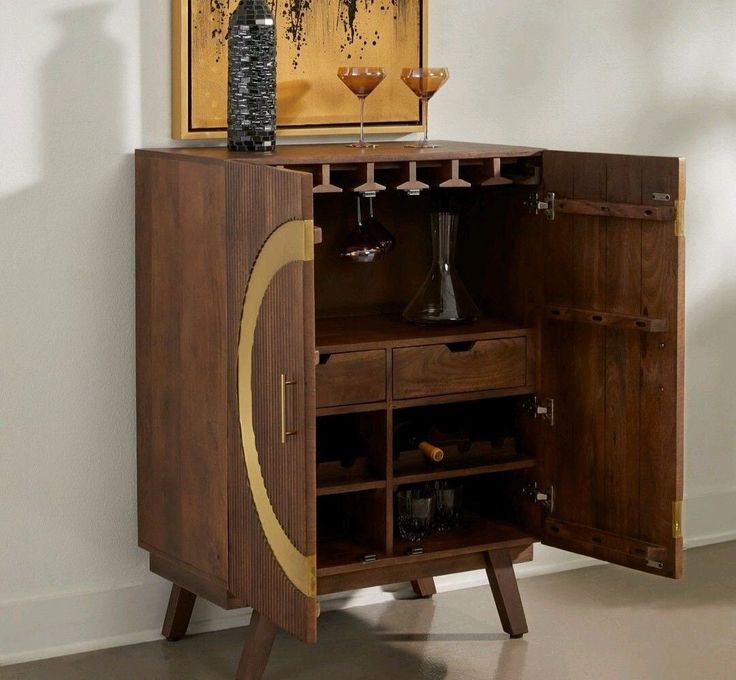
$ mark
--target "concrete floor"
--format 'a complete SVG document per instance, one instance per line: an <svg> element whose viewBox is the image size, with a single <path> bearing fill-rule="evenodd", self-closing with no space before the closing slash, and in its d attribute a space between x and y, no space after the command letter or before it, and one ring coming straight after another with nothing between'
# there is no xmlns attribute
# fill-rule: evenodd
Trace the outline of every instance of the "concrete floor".
<svg viewBox="0 0 736 680"><path fill-rule="evenodd" d="M320 619L318 644L309 648L283 635L277 639L266 675L267 680L405 680L409 679L498 680L723 680L736 678L736 541L687 551L686 579L676 582L610 566L605 566L521 580L520 587L531 632L522 640L510 641L501 631L489 588L480 588L441 594L430 600L407 600L324 614ZM235 673L245 629L236 629L191 637L178 643L156 642L0 668L1 680L230 680Z"/></svg>

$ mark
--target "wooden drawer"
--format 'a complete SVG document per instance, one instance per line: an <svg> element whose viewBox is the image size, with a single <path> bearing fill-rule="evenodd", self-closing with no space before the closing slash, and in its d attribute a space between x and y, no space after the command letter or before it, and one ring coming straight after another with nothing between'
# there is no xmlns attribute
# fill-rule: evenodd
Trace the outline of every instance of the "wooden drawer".
<svg viewBox="0 0 736 680"><path fill-rule="evenodd" d="M526 338L519 337L469 342L393 349L393 398L400 399L525 386L527 374L527 347Z"/></svg>
<svg viewBox="0 0 736 680"><path fill-rule="evenodd" d="M386 362L384 349L367 351L337 353L320 356L320 362L316 369L316 381L317 407L335 406L383 401L386 399Z"/></svg>

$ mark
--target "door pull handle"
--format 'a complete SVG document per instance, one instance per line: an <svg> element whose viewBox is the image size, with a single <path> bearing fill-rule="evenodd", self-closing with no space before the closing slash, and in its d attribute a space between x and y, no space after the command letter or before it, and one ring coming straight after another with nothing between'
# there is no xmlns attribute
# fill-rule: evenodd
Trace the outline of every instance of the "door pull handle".
<svg viewBox="0 0 736 680"><path fill-rule="evenodd" d="M288 430L286 422L287 418L286 390L287 386L293 386L297 384L297 381L293 380L287 380L286 375L282 373L280 376L280 403L281 417L280 421L281 429L281 443L286 445L287 437L297 435L297 430Z"/></svg>

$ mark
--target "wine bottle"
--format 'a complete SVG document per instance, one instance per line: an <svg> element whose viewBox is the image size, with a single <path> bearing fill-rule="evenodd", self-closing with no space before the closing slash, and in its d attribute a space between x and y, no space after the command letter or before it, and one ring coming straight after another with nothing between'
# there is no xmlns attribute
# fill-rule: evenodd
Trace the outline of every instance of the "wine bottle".
<svg viewBox="0 0 736 680"><path fill-rule="evenodd" d="M419 450L429 460L435 463L441 462L444 457L444 453L443 449L426 440L426 436L416 424L411 422L404 422L399 424L395 427L394 434L394 458L397 458L402 451Z"/></svg>
<svg viewBox="0 0 736 680"><path fill-rule="evenodd" d="M442 461L445 455L442 449L426 441L419 442L418 448L430 461L437 463Z"/></svg>

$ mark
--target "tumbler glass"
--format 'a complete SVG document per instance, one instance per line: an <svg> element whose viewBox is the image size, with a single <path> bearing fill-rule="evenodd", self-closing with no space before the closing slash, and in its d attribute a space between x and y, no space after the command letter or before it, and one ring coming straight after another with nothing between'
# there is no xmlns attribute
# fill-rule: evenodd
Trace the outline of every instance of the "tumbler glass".
<svg viewBox="0 0 736 680"><path fill-rule="evenodd" d="M396 494L397 518L397 524L399 535L403 538L413 542L419 542L431 532L433 524L435 507L435 492L430 488L409 488L399 490Z"/></svg>
<svg viewBox="0 0 736 680"><path fill-rule="evenodd" d="M463 488L460 483L452 481L437 481L434 489L435 497L435 512L434 527L439 531L448 531L457 526L459 520L462 503Z"/></svg>

